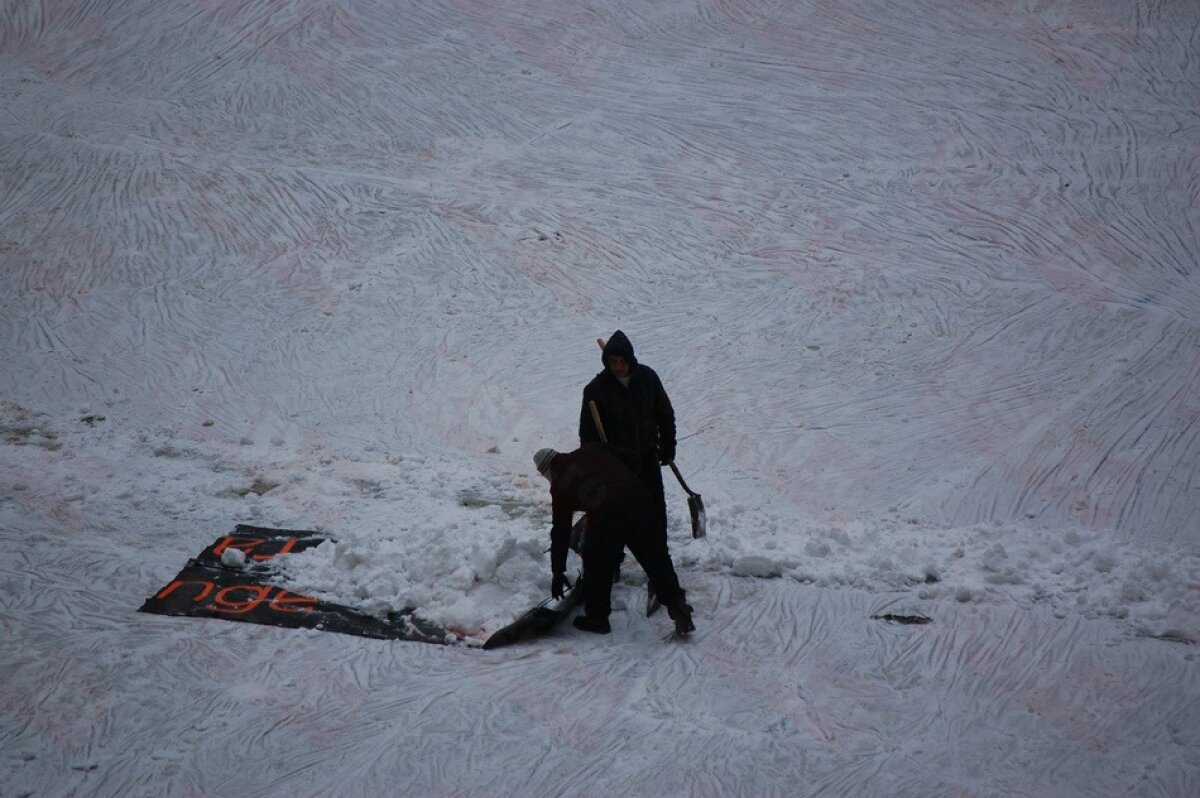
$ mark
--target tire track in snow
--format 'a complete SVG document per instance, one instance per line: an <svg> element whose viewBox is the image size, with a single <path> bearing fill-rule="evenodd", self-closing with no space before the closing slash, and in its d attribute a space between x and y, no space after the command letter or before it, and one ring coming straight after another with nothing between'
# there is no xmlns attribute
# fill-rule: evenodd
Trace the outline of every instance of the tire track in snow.
<svg viewBox="0 0 1200 798"><path fill-rule="evenodd" d="M0 9L0 51L13 57L27 69L48 79L65 91L72 92L84 89L102 65L104 56L110 54L115 34L110 24L116 14L101 3L52 3L7 4Z"/></svg>
<svg viewBox="0 0 1200 798"><path fill-rule="evenodd" d="M977 521L1016 516L1040 517L1049 508L1088 527L1142 530L1153 524L1169 539L1187 527L1187 510L1171 506L1165 497L1178 495L1178 490L1165 490L1169 477L1156 462L1188 462L1196 445L1196 408L1186 399L1198 377L1194 368L1184 373L1165 364L1184 361L1198 346L1194 335L1178 335L1169 327L1165 333L1151 328L1147 337L1124 342L1123 350L1099 349L1110 362L1090 380L1066 379L1053 359L1040 371L1027 368L1017 375L992 375L985 359L987 349L976 355L964 350L948 360L933 378L934 390L964 397L957 404L938 402L951 410L940 414L941 425L983 458L967 489L947 511L951 518L974 512ZM979 393L963 395L963 387L976 383L981 377L989 381ZM1123 396L1122 403L1096 404L1093 396ZM922 399L925 412L934 413L933 406ZM1143 388L1146 378L1156 381Z"/></svg>
<svg viewBox="0 0 1200 798"><path fill-rule="evenodd" d="M828 89L839 89L869 74L865 64L886 34L872 17L855 12L852 3L840 2L797 6L772 0L714 0L703 10L709 14L703 16L721 35L736 38L747 35L761 50L743 55L731 49L721 52L722 58L797 71ZM762 52L771 54L766 60Z"/></svg>
<svg viewBox="0 0 1200 798"><path fill-rule="evenodd" d="M620 62L627 35L618 28L620 15L606 13L605 9L584 4L558 4L548 0L520 0L510 3L453 2L455 16L468 18L484 40L498 41L512 50L515 56L551 76L564 87L576 93L587 94L593 90L599 77Z"/></svg>
<svg viewBox="0 0 1200 798"><path fill-rule="evenodd" d="M1031 618L1022 613L1011 615L1001 629L967 627L960 631L949 617L945 629L932 627L926 641L927 656L936 657L930 664L939 666L932 678L949 680L946 688L957 687L971 695L980 706L989 708L990 716L970 721L999 724L1004 713L1020 712L1037 716L1044 732L1060 739L1046 742L1097 751L1106 750L1116 736L1124 734L1123 724L1130 720L1139 701L1139 691L1114 683L1112 674L1100 669L1088 647L1079 643L1091 634L1081 619L1050 629L1038 621L1036 630L1029 627ZM1044 682L1045 667L1052 662L1065 666L1068 678L1051 687ZM971 728L954 729L953 734L971 734Z"/></svg>

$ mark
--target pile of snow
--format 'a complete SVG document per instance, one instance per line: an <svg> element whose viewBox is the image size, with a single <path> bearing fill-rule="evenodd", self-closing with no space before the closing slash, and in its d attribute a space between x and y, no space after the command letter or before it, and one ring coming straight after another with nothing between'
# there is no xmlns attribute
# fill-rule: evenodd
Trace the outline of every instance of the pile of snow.
<svg viewBox="0 0 1200 798"><path fill-rule="evenodd" d="M366 447L354 452L229 436L202 425L189 431L174 425L124 433L119 404L99 411L83 406L71 417L57 418L10 404L0 410L0 426L23 455L19 463L0 461L15 494L27 506L82 526L88 517L129 518L134 526L171 532L157 555L164 561L161 577L237 522L318 531L330 536L331 542L278 559L278 578L291 589L381 615L408 608L471 642L479 641L549 595L549 492L527 455L535 443L511 443L511 462L528 462L528 469L510 469L496 452L469 459L450 453L399 454ZM934 615L938 603L1047 605L1060 617L1113 618L1139 634L1200 641L1200 555L1194 545L1122 541L1112 532L1062 524L1050 527L1019 523L938 526L895 512L830 524L811 522L768 507L741 505L718 486L706 498L709 536L692 540L684 496L668 483L669 545L686 588L698 589L710 572L756 579L780 578L831 588L851 588L904 597ZM630 560L616 593L644 584L644 575ZM24 478L33 462L40 479Z"/></svg>
<svg viewBox="0 0 1200 798"><path fill-rule="evenodd" d="M784 578L830 588L847 587L905 596L929 606L943 600L977 604L1015 603L1050 606L1056 615L1124 619L1140 634L1200 640L1195 618L1200 617L1200 557L1192 550L1120 543L1104 533L1078 528L1048 529L1010 524L941 529L889 518L853 522L838 528L787 528L782 518L765 523L760 513L745 511L727 520L712 511L708 538L694 541L674 518L670 546L686 587L702 583L708 571L752 578ZM427 507L420 523L395 522L388 530L354 529L338 534L339 540L282 559L282 572L292 588L378 613L417 606L422 615L470 638L480 638L548 595L548 505L525 504L513 493L497 493L477 507L467 502ZM633 565L625 567L625 583L641 585L644 579Z"/></svg>

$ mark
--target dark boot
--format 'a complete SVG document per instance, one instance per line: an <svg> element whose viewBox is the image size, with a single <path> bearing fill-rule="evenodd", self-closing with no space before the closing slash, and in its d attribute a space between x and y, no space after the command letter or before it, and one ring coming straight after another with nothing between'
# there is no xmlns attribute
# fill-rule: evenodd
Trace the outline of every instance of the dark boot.
<svg viewBox="0 0 1200 798"><path fill-rule="evenodd" d="M581 615L573 618L573 624L577 629L588 632L599 634L609 634L611 631L611 627L607 618L594 618L587 615Z"/></svg>
<svg viewBox="0 0 1200 798"><path fill-rule="evenodd" d="M669 616L675 624L676 635L683 636L687 635L696 630L692 618L693 608L685 602L684 597L681 595L668 602L664 602Z"/></svg>

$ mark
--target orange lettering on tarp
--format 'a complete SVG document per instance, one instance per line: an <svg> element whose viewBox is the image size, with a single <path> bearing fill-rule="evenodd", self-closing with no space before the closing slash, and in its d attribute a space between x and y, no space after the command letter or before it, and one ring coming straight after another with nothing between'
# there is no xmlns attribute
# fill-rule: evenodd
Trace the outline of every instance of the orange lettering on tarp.
<svg viewBox="0 0 1200 798"><path fill-rule="evenodd" d="M214 545L213 554L219 558L226 550L231 548L239 550L257 561L267 560L279 555L291 552L298 541L297 537L287 539L277 551L264 554L254 553L256 549L264 544L268 544L274 541L263 538L251 538L228 536L224 536Z"/></svg>
<svg viewBox="0 0 1200 798"><path fill-rule="evenodd" d="M291 551L297 542L297 538L289 538L283 546L276 552L269 554L261 555L257 554L251 555L253 559L260 560L266 560L278 555L287 553Z"/></svg>
<svg viewBox="0 0 1200 798"><path fill-rule="evenodd" d="M231 614L243 614L252 611L262 603L274 588L269 585L252 585L234 585L223 588L216 593L213 599L214 609ZM241 601L232 600L228 596L237 591L246 591L252 596L249 600Z"/></svg>
<svg viewBox="0 0 1200 798"><path fill-rule="evenodd" d="M319 601L314 598L292 593L280 587L280 591L268 605L269 609L280 612L312 612ZM296 609L290 609L287 605L296 605Z"/></svg>
<svg viewBox="0 0 1200 798"><path fill-rule="evenodd" d="M243 614L251 612L265 602L268 610L290 613L315 611L318 599L293 593L285 589L270 585L250 585L230 585L218 591L213 597L212 606L218 611L231 614ZM245 591L245 596L238 596L236 591ZM271 594L274 590L279 590L272 598Z"/></svg>
<svg viewBox="0 0 1200 798"><path fill-rule="evenodd" d="M155 597L156 600L162 600L166 598L178 588L184 585L198 585L203 586L198 595L193 598L193 601L198 602L203 601L212 591L214 586L213 582L204 580L190 581L183 581L177 579L162 589Z"/></svg>
<svg viewBox="0 0 1200 798"><path fill-rule="evenodd" d="M220 557L227 549L232 548L240 550L247 554L251 553L255 547L265 542L265 539L257 538L241 538L230 536L226 536L221 538L215 546L213 551L215 556Z"/></svg>

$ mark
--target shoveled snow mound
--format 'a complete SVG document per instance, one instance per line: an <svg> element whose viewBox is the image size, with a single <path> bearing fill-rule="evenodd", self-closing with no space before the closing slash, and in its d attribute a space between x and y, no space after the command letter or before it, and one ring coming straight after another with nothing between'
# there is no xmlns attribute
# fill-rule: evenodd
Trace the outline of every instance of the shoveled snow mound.
<svg viewBox="0 0 1200 798"><path fill-rule="evenodd" d="M991 524L957 528L931 527L896 517L835 527L808 526L750 509L709 505L709 537L691 540L685 505L671 508L671 546L676 564L684 573L713 572L759 578L781 577L826 587L852 587L903 596L928 604L947 599L962 602L1048 606L1058 616L1123 618L1135 632L1200 639L1199 556L1175 547L1121 543L1110 533L1074 527L1043 528L1017 524ZM382 614L407 606L467 637L479 639L549 594L548 497L537 475L466 482L475 486L465 491L441 491L423 479L403 489L405 471L382 466L376 485L407 508L402 516L361 522L338 534L338 541L281 558L281 574L295 589ZM627 582L640 583L645 579L632 563L623 570Z"/></svg>

